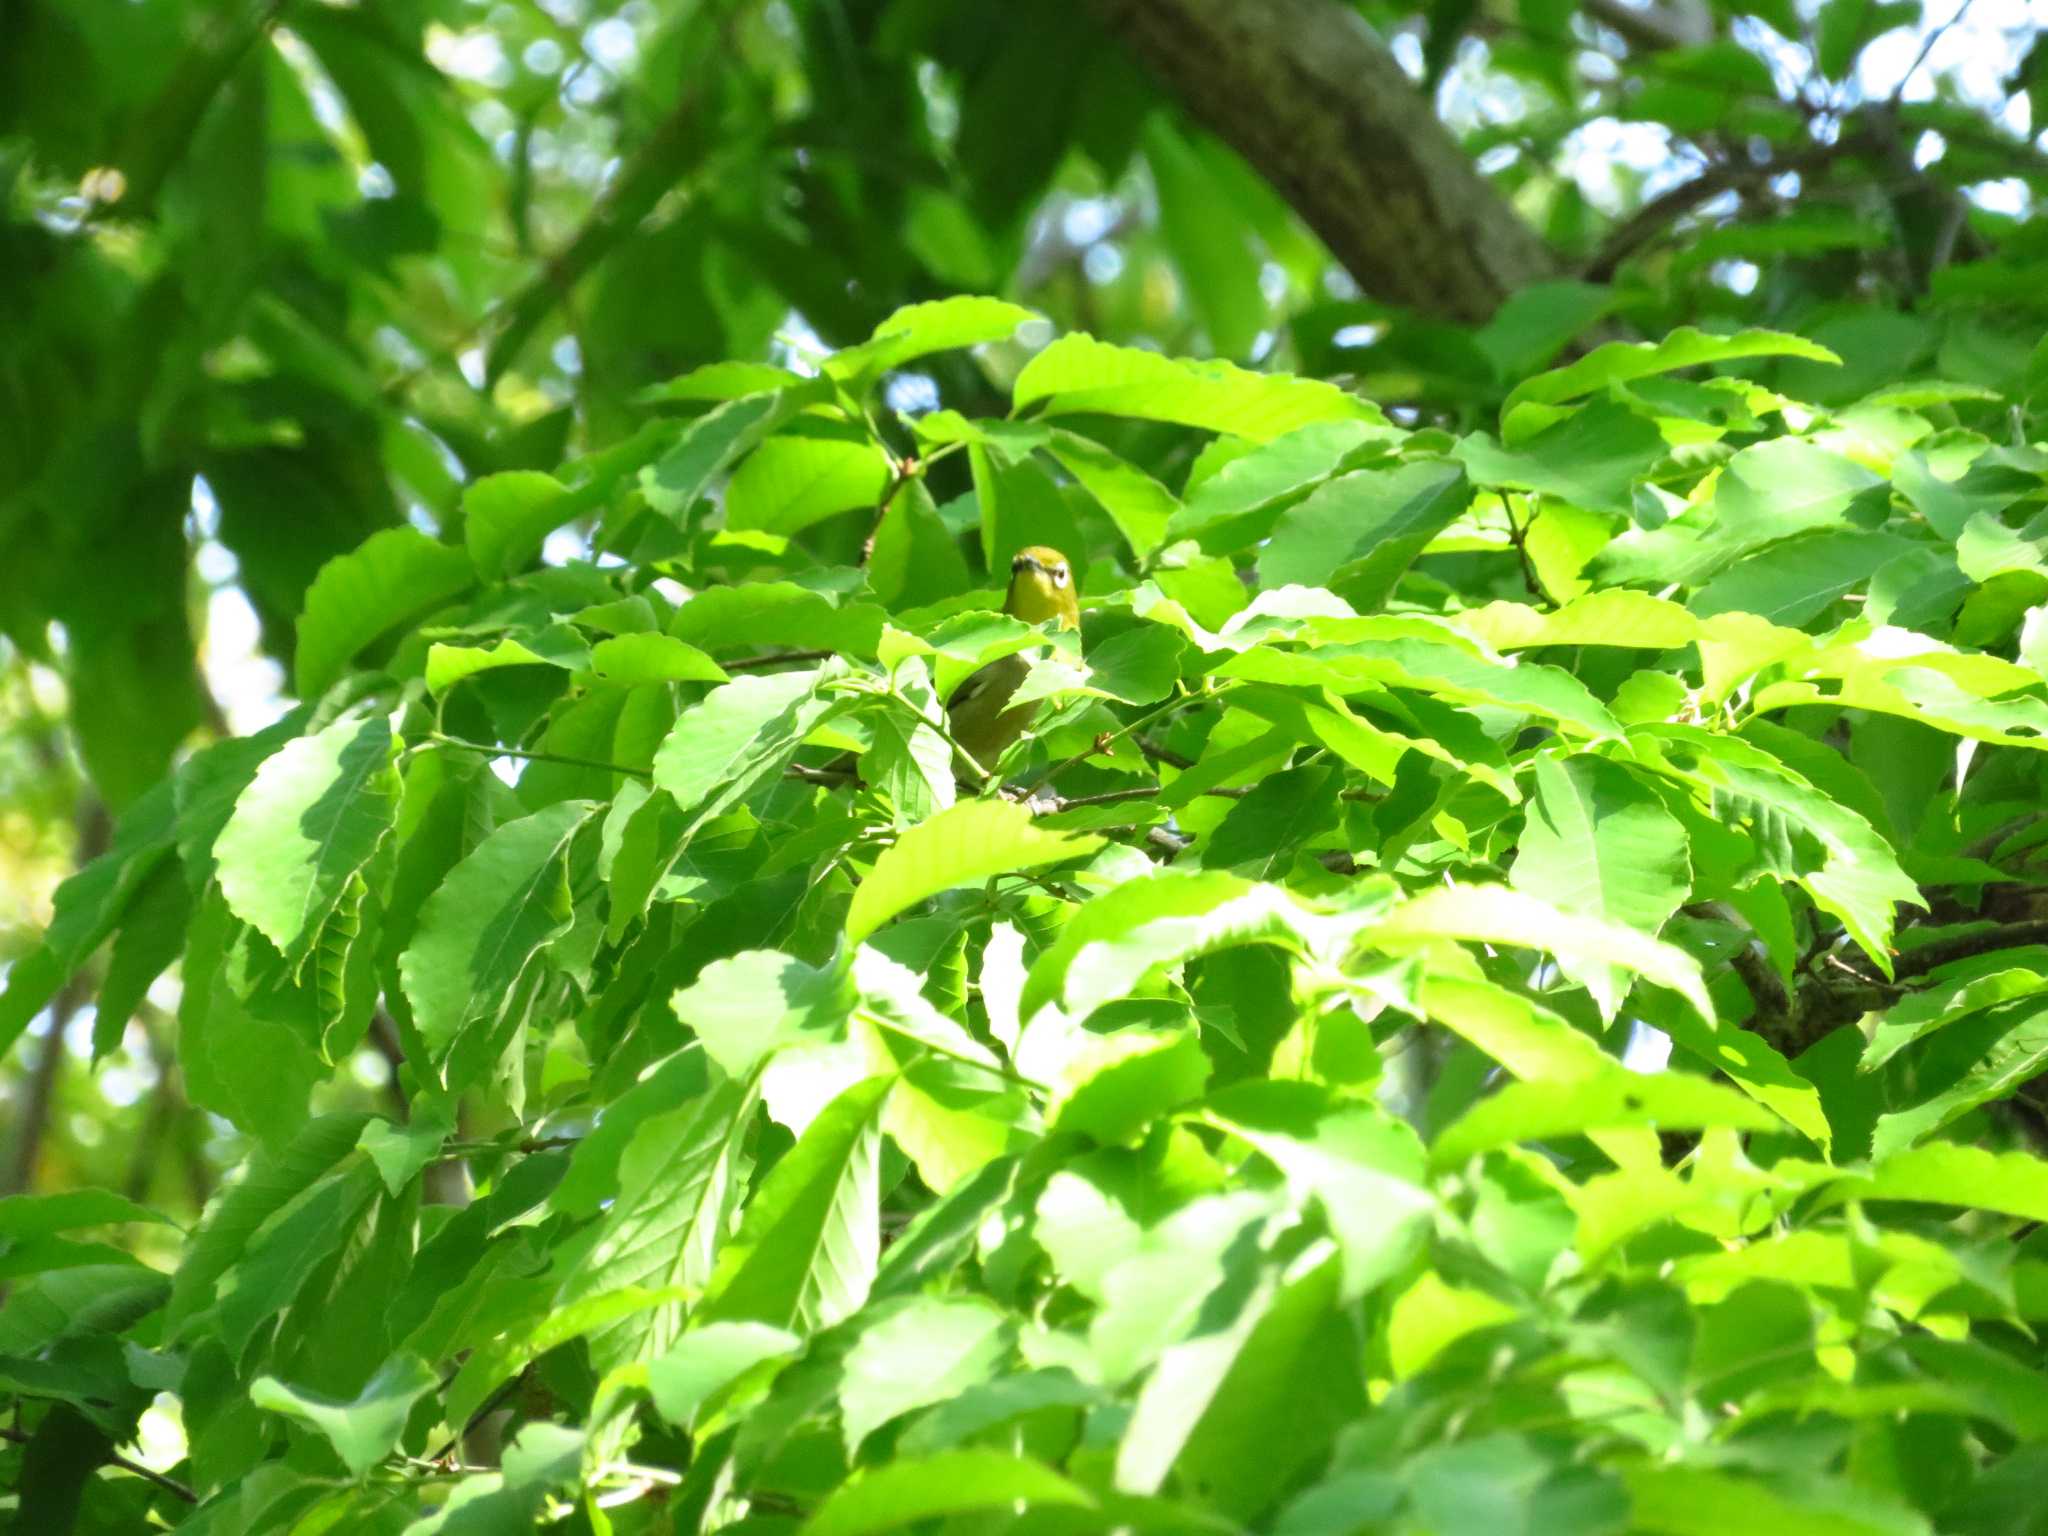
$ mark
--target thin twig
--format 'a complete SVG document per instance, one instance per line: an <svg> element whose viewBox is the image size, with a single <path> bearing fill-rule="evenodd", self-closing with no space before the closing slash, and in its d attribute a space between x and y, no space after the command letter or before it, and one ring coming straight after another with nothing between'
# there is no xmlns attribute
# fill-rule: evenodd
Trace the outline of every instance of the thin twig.
<svg viewBox="0 0 2048 1536"><path fill-rule="evenodd" d="M746 671L786 664L815 661L828 658L835 653L825 650L796 650L720 661L718 665L726 672Z"/></svg>
<svg viewBox="0 0 2048 1536"><path fill-rule="evenodd" d="M1176 697L1114 731L1105 733L1094 739L1086 750L1049 768L1028 787L1027 796L1071 768L1103 752L1118 738L1136 733L1157 720L1205 697L1197 692Z"/></svg>
<svg viewBox="0 0 2048 1536"><path fill-rule="evenodd" d="M495 744L472 742L435 731L426 733L423 740L432 744L471 752L490 757L502 757L611 772L651 781L651 771L627 765L563 754L529 750Z"/></svg>
<svg viewBox="0 0 2048 1536"><path fill-rule="evenodd" d="M1727 191L1763 183L1782 175L1807 173L1849 155L1867 152L1874 147L1867 132L1845 134L1838 140L1759 164L1727 161L1712 165L1691 179L1650 200L1608 235L1600 249L1582 271L1583 278L1596 283L1610 280L1621 263L1691 211Z"/></svg>
<svg viewBox="0 0 2048 1536"><path fill-rule="evenodd" d="M1134 787L1075 797L1054 797L1053 804L1055 813L1085 807L1117 804L1140 799L1156 798L1162 791L1162 785L1144 785Z"/></svg>
<svg viewBox="0 0 2048 1536"><path fill-rule="evenodd" d="M115 1452L109 1452L107 1462L162 1488L189 1503L198 1504L199 1498L195 1491L180 1482ZM0 1438L16 1444L28 1444L33 1437L28 1433L10 1427L0 1426Z"/></svg>
<svg viewBox="0 0 2048 1536"><path fill-rule="evenodd" d="M918 477L922 470L919 460L913 455L898 461L891 458L891 472L889 482L878 502L873 522L862 547L859 563L861 569L867 568L875 544L889 509L896 497L906 484Z"/></svg>
<svg viewBox="0 0 2048 1536"><path fill-rule="evenodd" d="M1974 0L1962 0L1954 14L1947 20L1928 34L1908 70L1902 75L1889 99L1889 105L1895 108L1903 102L1906 88L1945 35L1962 21L1972 7Z"/></svg>
<svg viewBox="0 0 2048 1536"><path fill-rule="evenodd" d="M1187 771L1195 767L1195 761L1144 736L1137 736L1134 743L1143 755L1152 760L1164 763L1182 771Z"/></svg>
<svg viewBox="0 0 2048 1536"><path fill-rule="evenodd" d="M1513 512L1512 498L1505 495L1500 499L1508 524L1511 541L1519 558L1526 585L1530 593L1552 610L1559 606L1540 580L1527 549L1526 540L1528 525L1518 525Z"/></svg>

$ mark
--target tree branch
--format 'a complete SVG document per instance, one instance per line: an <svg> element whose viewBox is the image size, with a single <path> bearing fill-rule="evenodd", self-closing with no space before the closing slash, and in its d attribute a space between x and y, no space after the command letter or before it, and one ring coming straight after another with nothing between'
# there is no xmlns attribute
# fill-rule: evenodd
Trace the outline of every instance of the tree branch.
<svg viewBox="0 0 2048 1536"><path fill-rule="evenodd" d="M162 1488L188 1503L198 1504L199 1498L195 1491L180 1482L117 1453L108 1453L107 1462ZM10 1427L0 1426L0 1439L25 1446L34 1438L31 1434Z"/></svg>
<svg viewBox="0 0 2048 1536"><path fill-rule="evenodd" d="M2000 926L1931 943L1901 954L1895 959L1894 974L1897 979L1919 976L1953 961L2008 948L2048 944L2048 920L2035 920Z"/></svg>
<svg viewBox="0 0 2048 1536"><path fill-rule="evenodd" d="M1555 274L1555 262L1538 236L1479 171L1387 49L1352 10L1334 0L1091 0L1103 26L1153 72L1193 116L1233 147L1277 189L1372 298L1442 319L1483 322L1510 293Z"/></svg>
<svg viewBox="0 0 2048 1536"><path fill-rule="evenodd" d="M1837 141L1759 163L1726 161L1710 166L1695 177L1655 197L1613 230L1581 274L1589 282L1609 282L1621 263L1657 238L1679 219L1725 192L1760 185L1780 175L1810 173L1846 156L1870 152L1874 147L1868 132L1846 133Z"/></svg>

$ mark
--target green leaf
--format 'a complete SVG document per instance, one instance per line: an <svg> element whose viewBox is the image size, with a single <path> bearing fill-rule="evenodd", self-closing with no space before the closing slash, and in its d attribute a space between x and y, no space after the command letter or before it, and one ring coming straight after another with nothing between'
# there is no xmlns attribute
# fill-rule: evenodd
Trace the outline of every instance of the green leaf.
<svg viewBox="0 0 2048 1536"><path fill-rule="evenodd" d="M629 686L654 683L702 681L720 683L730 680L724 670L698 647L667 635L647 633L617 635L597 642L590 650L590 667L602 680Z"/></svg>
<svg viewBox="0 0 2048 1536"><path fill-rule="evenodd" d="M1116 1455L1117 1486L1146 1494L1160 1489L1171 1470L1198 1484L1219 1512L1240 1521L1248 1521L1322 1457L1341 1426L1367 1411L1363 1379L1348 1357L1349 1322L1337 1304L1340 1265L1326 1243L1304 1255L1285 1278L1265 1277L1232 1318L1168 1349L1138 1394Z"/></svg>
<svg viewBox="0 0 2048 1536"><path fill-rule="evenodd" d="M890 607L899 610L954 596L974 585L959 545L940 516L921 477L903 486L889 503L875 531L868 567L870 587L879 600Z"/></svg>
<svg viewBox="0 0 2048 1536"><path fill-rule="evenodd" d="M0 1057L4 1055L27 1026L116 927L153 872L173 849L177 822L172 782L165 781L136 801L120 818L110 849L60 884L52 899L53 915L41 943L7 968L5 990L0 992Z"/></svg>
<svg viewBox="0 0 2048 1536"><path fill-rule="evenodd" d="M1983 974L1945 979L1909 995L1888 1008L1866 1014L1857 1025L1868 1041L1858 1068L1868 1073L1881 1067L1910 1044L1957 1021L1995 1005L2048 991L2048 977L2028 968L2010 967Z"/></svg>
<svg viewBox="0 0 2048 1536"><path fill-rule="evenodd" d="M181 956L187 942L192 912L192 896L181 870L168 861L158 864L136 893L115 937L93 1012L93 1060L95 1064L120 1047L151 986Z"/></svg>
<svg viewBox="0 0 2048 1536"><path fill-rule="evenodd" d="M1030 456L1011 461L978 443L970 447L968 456L980 518L982 556L989 572L1006 571L1019 548L1042 545L1069 552L1086 548L1074 518L1074 509L1046 469Z"/></svg>
<svg viewBox="0 0 2048 1536"><path fill-rule="evenodd" d="M468 551L479 577L486 581L500 580L525 568L538 556L546 536L578 510L564 485L552 475L529 470L516 470L486 476L465 488L462 500L463 532Z"/></svg>
<svg viewBox="0 0 2048 1536"><path fill-rule="evenodd" d="M1700 620L1676 603L1633 590L1611 589L1587 593L1553 610L1540 610L1524 604L1497 601L1458 616L1458 627L1497 650L1506 651L1555 645L1584 645L1663 650L1690 644L1702 635Z"/></svg>
<svg viewBox="0 0 2048 1536"><path fill-rule="evenodd" d="M1556 721L1598 738L1620 736L1620 723L1577 677L1562 668L1527 663L1512 665L1476 654L1463 645L1413 638L1348 638L1380 620L1330 620L1330 631L1309 633L1328 642L1297 651L1283 651L1272 645L1254 646L1215 670L1215 674L1296 686L1329 687L1346 694L1374 691L1384 686L1419 689L1452 704L1501 706ZM1502 784L1502 794L1513 800L1516 792Z"/></svg>
<svg viewBox="0 0 2048 1536"><path fill-rule="evenodd" d="M697 367L662 384L647 387L634 398L636 403L649 405L673 402L718 402L799 386L803 381L801 376L787 369L767 364L744 361L720 361Z"/></svg>
<svg viewBox="0 0 2048 1536"><path fill-rule="evenodd" d="M1849 1199L1916 1201L1985 1210L2036 1222L2048 1220L2048 1162L2019 1151L2002 1153L1948 1142L1932 1142L1893 1154L1879 1162L1869 1174L1846 1178L1831 1186L1825 1193L1830 1204Z"/></svg>
<svg viewBox="0 0 2048 1536"><path fill-rule="evenodd" d="M417 621L470 588L476 576L467 553L435 540L408 525L379 531L349 553L328 561L308 588L299 622L295 669L296 690L301 697L315 700L340 678L359 652L392 629Z"/></svg>
<svg viewBox="0 0 2048 1536"><path fill-rule="evenodd" d="M1755 613L1775 624L1796 627L1809 623L1835 601L1867 582L1880 567L1915 550L1912 543L1877 532L1844 529L1800 535L1740 560L1697 590L1687 606L1703 617L1725 612Z"/></svg>
<svg viewBox="0 0 2048 1536"><path fill-rule="evenodd" d="M783 535L794 534L827 517L858 507L879 507L894 472L887 457L866 437L847 438L785 434L768 439L752 452L731 479L723 500L728 530L760 530Z"/></svg>
<svg viewBox="0 0 2048 1536"><path fill-rule="evenodd" d="M992 1449L966 1448L919 1459L902 1458L859 1474L831 1491L801 1529L801 1536L867 1536L936 1518L985 1512L1009 1514L1019 1507L1091 1507L1095 1501L1082 1487L1035 1461Z"/></svg>
<svg viewBox="0 0 2048 1536"><path fill-rule="evenodd" d="M1721 469L1710 505L1693 507L1654 531L1631 530L1615 540L1589 566L1586 574L1597 581L1697 585L1752 551L1805 532L1833 529L1842 523L1853 501L1883 483L1870 471L1848 459L1798 438L1778 438L1744 448Z"/></svg>
<svg viewBox="0 0 2048 1536"><path fill-rule="evenodd" d="M729 400L696 419L664 457L640 470L640 486L649 506L676 524L686 526L692 508L722 474L771 433L826 396L829 388L823 380L810 380L801 385Z"/></svg>
<svg viewBox="0 0 2048 1536"><path fill-rule="evenodd" d="M708 1054L728 1076L744 1080L766 1057L790 1044L830 1042L842 1038L855 1000L850 976L838 966L818 970L792 957L771 951L749 950L706 966L691 986L673 994L675 1015L696 1034Z"/></svg>
<svg viewBox="0 0 2048 1536"><path fill-rule="evenodd" d="M273 1146L294 1138L305 1122L312 1087L329 1075L319 1052L324 1022L306 1009L282 959L267 942L233 918L217 891L207 892L194 915L183 965L177 1036L178 1058L190 1099Z"/></svg>
<svg viewBox="0 0 2048 1536"><path fill-rule="evenodd" d="M2010 1096L2020 1085L2039 1075L2048 1059L2048 1005L2036 998L2024 998L1989 1009L1965 1024L1951 1027L1917 1058L1915 1081L1943 1085L1930 1094L1909 1093L1910 1105L1879 1117L1873 1133L1870 1153L1875 1161L1923 1141L1980 1104Z"/></svg>
<svg viewBox="0 0 2048 1536"><path fill-rule="evenodd" d="M576 632L565 626L550 626L547 630L503 638L485 646L456 646L438 642L429 646L423 675L429 692L437 696L470 677L497 669L530 666L551 666L571 670L588 663L588 654Z"/></svg>
<svg viewBox="0 0 2048 1536"><path fill-rule="evenodd" d="M743 676L719 686L682 713L656 752L652 769L655 786L668 792L687 818L683 841L706 822L730 809L792 758L808 733L845 705L821 691L819 684L831 673L829 669Z"/></svg>
<svg viewBox="0 0 2048 1536"><path fill-rule="evenodd" d="M1284 502L1317 485L1387 441L1393 430L1361 420L1339 419L1300 427L1228 462L1219 472L1189 487L1183 506L1170 517L1166 533L1168 540L1197 539L1206 551L1230 553L1265 536Z"/></svg>
<svg viewBox="0 0 2048 1536"><path fill-rule="evenodd" d="M1342 1254L1342 1299L1353 1301L1384 1279L1404 1269L1425 1243L1438 1203L1428 1187L1428 1156L1412 1129L1373 1106L1309 1083L1263 1080L1237 1084L1210 1099L1207 1114L1281 1170L1297 1200L1317 1202Z"/></svg>
<svg viewBox="0 0 2048 1536"><path fill-rule="evenodd" d="M851 1456L875 1429L906 1412L955 1397L969 1387L991 1380L1012 1348L1012 1325L1004 1311L984 1299L920 1297L864 1331L846 1358L840 1400L846 1442Z"/></svg>
<svg viewBox="0 0 2048 1536"><path fill-rule="evenodd" d="M213 1312L220 1339L239 1368L247 1362L258 1335L280 1328L279 1317L294 1308L319 1272L333 1263L337 1254L363 1239L361 1230L378 1195L381 1180L367 1155L356 1155L335 1165L274 1220L259 1230L233 1267L231 1284L218 1299Z"/></svg>
<svg viewBox="0 0 2048 1536"><path fill-rule="evenodd" d="M360 720L340 720L317 734L292 741L264 762L240 797L214 848L220 886L231 910L270 940L293 967L305 960L354 879L395 825L398 784L390 723L382 715Z"/></svg>
<svg viewBox="0 0 2048 1536"><path fill-rule="evenodd" d="M1102 838L1047 831L1037 826L1028 810L1012 801L979 799L960 802L908 831L882 853L856 890L845 921L849 944L858 944L891 918L927 898L954 887L1087 854L1102 846Z"/></svg>
<svg viewBox="0 0 2048 1536"><path fill-rule="evenodd" d="M1172 693L1181 676L1182 661L1189 648L1180 632L1160 623L1137 626L1102 642L1091 651L1087 659L1089 685L1126 703L1148 705L1162 701Z"/></svg>
<svg viewBox="0 0 2048 1536"><path fill-rule="evenodd" d="M897 1080L883 1075L855 1084L832 1101L770 1172L748 1205L738 1233L722 1249L697 1314L705 1322L753 1320L809 1332L832 1325L859 1309L874 1279L879 1255L878 1188L881 1113Z"/></svg>
<svg viewBox="0 0 2048 1536"><path fill-rule="evenodd" d="M618 1190L587 1245L577 1245L552 1300L556 1309L629 1293L662 1298L652 1306L635 1304L593 1326L588 1347L598 1370L658 1356L677 1342L683 1313L678 1294L701 1293L710 1282L743 1183L742 1145L752 1125L757 1094L749 1081L724 1080L697 1097L642 1119L620 1157ZM502 1375L509 1377L520 1362L508 1359Z"/></svg>
<svg viewBox="0 0 2048 1536"><path fill-rule="evenodd" d="M1588 1035L1571 1026L1564 1018L1528 998L1495 983L1468 976L1431 972L1424 977L1418 999L1427 1018L1440 1022L1524 1081L1563 1081L1606 1073L1614 1063Z"/></svg>
<svg viewBox="0 0 2048 1536"><path fill-rule="evenodd" d="M1633 486L1667 450L1663 436L1653 424L1625 407L1603 400L1594 400L1512 448L1504 448L1482 433L1460 440L1453 453L1477 486L1544 492L1587 510L1627 515L1633 506Z"/></svg>
<svg viewBox="0 0 2048 1536"><path fill-rule="evenodd" d="M413 1405L439 1384L435 1370L417 1356L401 1353L386 1361L351 1401L339 1401L299 1389L268 1375L260 1376L249 1386L250 1399L257 1407L296 1419L324 1435L354 1477L360 1478L391 1455L400 1440Z"/></svg>
<svg viewBox="0 0 2048 1536"><path fill-rule="evenodd" d="M1200 853L1204 868L1219 869L1236 868L1255 880L1286 876L1306 842L1329 830L1339 820L1341 776L1323 764L1287 769L1262 779L1233 804Z"/></svg>
<svg viewBox="0 0 2048 1536"><path fill-rule="evenodd" d="M1503 379L1523 376L1542 365L1589 326L1621 305L1621 297L1605 286L1569 280L1531 284L1509 295L1486 324L1475 333L1474 342L1492 361Z"/></svg>
<svg viewBox="0 0 2048 1536"><path fill-rule="evenodd" d="M167 1308L166 1327L174 1337L179 1327L215 1300L219 1281L252 1245L254 1234L276 1213L296 1201L336 1165L353 1154L369 1117L362 1114L329 1114L308 1121L288 1146L277 1150L259 1150L241 1179L210 1201L197 1232L182 1254Z"/></svg>
<svg viewBox="0 0 2048 1536"><path fill-rule="evenodd" d="M1694 959L1679 949L1604 918L1566 913L1548 902L1505 886L1446 885L1431 887L1367 926L1362 937L1379 948L1402 948L1440 938L1541 948L1580 968L1609 965L1625 969L1678 993L1706 1020L1716 1016Z"/></svg>
<svg viewBox="0 0 2048 1536"><path fill-rule="evenodd" d="M681 1429L694 1429L700 1418L735 1386L767 1364L787 1361L802 1351L803 1339L788 1331L753 1322L715 1323L686 1332L667 1353L647 1362L649 1388L660 1415Z"/></svg>
<svg viewBox="0 0 2048 1536"><path fill-rule="evenodd" d="M1455 1168L1481 1152L1525 1142L1637 1127L1665 1130L1684 1130L1726 1127L1738 1130L1769 1131L1779 1127L1776 1117L1738 1092L1685 1073L1634 1074L1617 1066L1613 1071L1564 1083L1516 1082L1504 1086L1475 1105L1434 1139L1430 1159L1438 1169Z"/></svg>
<svg viewBox="0 0 2048 1536"><path fill-rule="evenodd" d="M1376 407L1327 383L1284 375L1252 373L1221 361L1194 362L1106 343L1074 333L1057 340L1036 355L1017 377L1012 397L1017 410L1042 402L1042 415L1097 413L1173 423L1267 442L1314 422L1352 420L1383 426L1384 418Z"/></svg>
<svg viewBox="0 0 2048 1536"><path fill-rule="evenodd" d="M1234 945L1267 942L1300 954L1337 946L1357 927L1358 918L1317 913L1279 886L1254 883L1229 874L1165 872L1122 882L1080 908L1030 969L1018 1006L1025 1023L1050 1003L1079 1020L1104 1003L1127 995L1149 971Z"/></svg>
<svg viewBox="0 0 2048 1536"><path fill-rule="evenodd" d="M817 649L873 659L887 616L881 608L865 602L838 602L824 593L789 582L758 582L737 586L717 586L699 592L680 608L668 628L673 636L709 651L724 651L741 647L788 646Z"/></svg>
<svg viewBox="0 0 2048 1536"><path fill-rule="evenodd" d="M1922 18L1918 8L1901 0L1827 0L1818 13L1816 61L1828 80L1845 81L1865 45L1879 35L1895 28L1914 25Z"/></svg>
<svg viewBox="0 0 2048 1536"><path fill-rule="evenodd" d="M1406 569L1432 538L1464 512L1471 495L1461 465L1444 461L1414 460L1389 469L1363 469L1330 480L1281 515L1259 559L1262 584L1326 585L1339 591L1359 610L1367 613L1383 605Z"/></svg>
<svg viewBox="0 0 2048 1536"><path fill-rule="evenodd" d="M957 799L954 751L940 732L945 718L922 657L907 657L895 670L894 696L888 707L873 717L873 740L862 760L862 777L889 797L897 827L910 827L952 807Z"/></svg>
<svg viewBox="0 0 2048 1536"><path fill-rule="evenodd" d="M1185 285L1191 305L1208 335L1210 349L1226 358L1248 357L1269 316L1260 287L1260 260L1250 241L1251 231L1239 220L1218 216L1228 197L1170 117L1157 113L1148 117L1141 135L1157 194L1159 231Z"/></svg>
<svg viewBox="0 0 2048 1536"><path fill-rule="evenodd" d="M1702 1468L1636 1462L1619 1469L1630 1496L1632 1527L1651 1536L1718 1536L1738 1524L1761 1530L1799 1531L1804 1536L1928 1536L1932 1529L1921 1517L1864 1488L1817 1478L1782 1489L1758 1478Z"/></svg>
<svg viewBox="0 0 2048 1536"><path fill-rule="evenodd" d="M1010 340L1020 326L1043 319L1036 311L992 297L960 295L901 307L879 322L868 341L841 350L824 361L825 374L860 386L886 372L933 353Z"/></svg>
<svg viewBox="0 0 2048 1536"><path fill-rule="evenodd" d="M1654 937L1690 893L1691 873L1685 829L1652 791L1614 761L1585 753L1561 759L1545 754L1534 759L1536 790L1510 872L1510 885L1565 912L1604 919ZM1618 967L1598 964L1582 968L1576 957L1558 956L1565 974L1589 988L1606 1019L1614 1018L1627 991Z"/></svg>
<svg viewBox="0 0 2048 1536"><path fill-rule="evenodd" d="M1673 1006L1676 1000L1654 994L1636 999L1643 1018L1668 1034L1676 1045L1704 1066L1725 1073L1744 1091L1824 1149L1832 1144L1833 1130L1818 1089L1760 1033L1725 1018L1701 1018L1689 1007Z"/></svg>
<svg viewBox="0 0 2048 1536"><path fill-rule="evenodd" d="M423 906L415 935L399 959L399 973L416 1025L437 1066L441 1067L462 1037L496 1028L522 977L545 948L568 931L573 919L567 875L569 847L597 808L593 803L568 800L503 825L454 868Z"/></svg>
<svg viewBox="0 0 2048 1536"><path fill-rule="evenodd" d="M1060 428L1047 433L1046 446L1055 459L1094 497L1122 533L1133 554L1143 561L1158 548L1179 505L1169 490L1145 472L1090 439Z"/></svg>
<svg viewBox="0 0 2048 1536"><path fill-rule="evenodd" d="M1451 1344L1470 1334L1511 1322L1519 1315L1513 1307L1484 1291L1448 1285L1434 1270L1427 1271L1392 1304L1387 1323L1389 1362L1396 1380L1405 1380L1420 1373Z"/></svg>
<svg viewBox="0 0 2048 1536"><path fill-rule="evenodd" d="M79 1228L136 1222L175 1225L168 1216L110 1191L93 1188L82 1188L48 1195L19 1195L0 1198L0 1238L12 1243Z"/></svg>
<svg viewBox="0 0 2048 1536"><path fill-rule="evenodd" d="M1771 872L1797 881L1822 909L1837 915L1852 937L1887 975L1891 975L1890 943L1897 903L1923 904L1918 888L1905 874L1888 844L1862 817L1814 787L1772 755L1740 739L1678 724L1638 727L1637 738L1651 742L1673 768L1715 791L1716 813L1725 824L1733 824L1742 802L1761 806L1786 819L1809 842L1795 843L1792 863L1771 867Z"/></svg>
<svg viewBox="0 0 2048 1536"><path fill-rule="evenodd" d="M1658 343L1613 342L1602 346L1565 367L1528 378L1511 392L1503 407L1503 423L1524 402L1554 404L1583 396L1612 384L1704 364L1768 356L1796 357L1823 363L1839 363L1840 359L1827 349L1793 334L1751 329L1729 336L1715 336L1682 326Z"/></svg>
<svg viewBox="0 0 2048 1536"><path fill-rule="evenodd" d="M1158 1118L1200 1096L1211 1067L1193 1030L1125 1028L1106 1035L1086 1034L1064 1064L1049 1111L1054 1130L1080 1133L1105 1146L1131 1143Z"/></svg>

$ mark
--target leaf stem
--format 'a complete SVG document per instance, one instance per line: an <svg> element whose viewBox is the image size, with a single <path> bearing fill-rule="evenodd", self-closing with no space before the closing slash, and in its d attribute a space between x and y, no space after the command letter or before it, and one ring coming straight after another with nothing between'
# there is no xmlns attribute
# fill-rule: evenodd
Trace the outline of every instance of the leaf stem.
<svg viewBox="0 0 2048 1536"><path fill-rule="evenodd" d="M612 772L651 782L651 771L633 766L563 754L523 749L495 744L473 742L430 730L423 739L424 743L467 751L490 757L501 757Z"/></svg>
<svg viewBox="0 0 2048 1536"><path fill-rule="evenodd" d="M1512 497L1504 494L1501 499L1511 541L1518 556L1528 591L1548 608L1556 609L1559 605L1543 585L1536 571L1526 546L1528 524L1518 524L1515 519Z"/></svg>
<svg viewBox="0 0 2048 1536"><path fill-rule="evenodd" d="M1121 737L1140 731L1157 720L1209 695L1205 693L1181 693L1116 730L1097 737L1086 750L1051 767L1031 784L1026 792L1027 798L1066 770L1106 750L1110 744Z"/></svg>
<svg viewBox="0 0 2048 1536"><path fill-rule="evenodd" d="M933 1054L988 1073L1012 1084L1048 1096L1052 1091L1051 1086L1023 1074L1010 1065L985 1060L937 1043L880 1014L872 1008L863 1007L857 1010L860 1017L874 1026L909 1040Z"/></svg>
<svg viewBox="0 0 2048 1536"><path fill-rule="evenodd" d="M835 653L824 650L797 650L741 658L718 662L719 667L728 672L752 670L788 663L806 662L826 659Z"/></svg>

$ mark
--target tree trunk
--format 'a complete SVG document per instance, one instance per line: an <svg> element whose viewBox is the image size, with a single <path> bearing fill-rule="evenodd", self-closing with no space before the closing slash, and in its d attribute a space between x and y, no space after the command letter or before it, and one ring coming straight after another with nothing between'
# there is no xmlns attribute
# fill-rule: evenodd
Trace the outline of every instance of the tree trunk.
<svg viewBox="0 0 2048 1536"><path fill-rule="evenodd" d="M1231 145L1284 196L1371 298L1439 318L1474 323L1485 320L1509 293L1556 274L1555 262L1541 240L1479 172L1390 54L1358 18L1336 0L1090 0L1106 28L1159 77L1189 112Z"/></svg>

